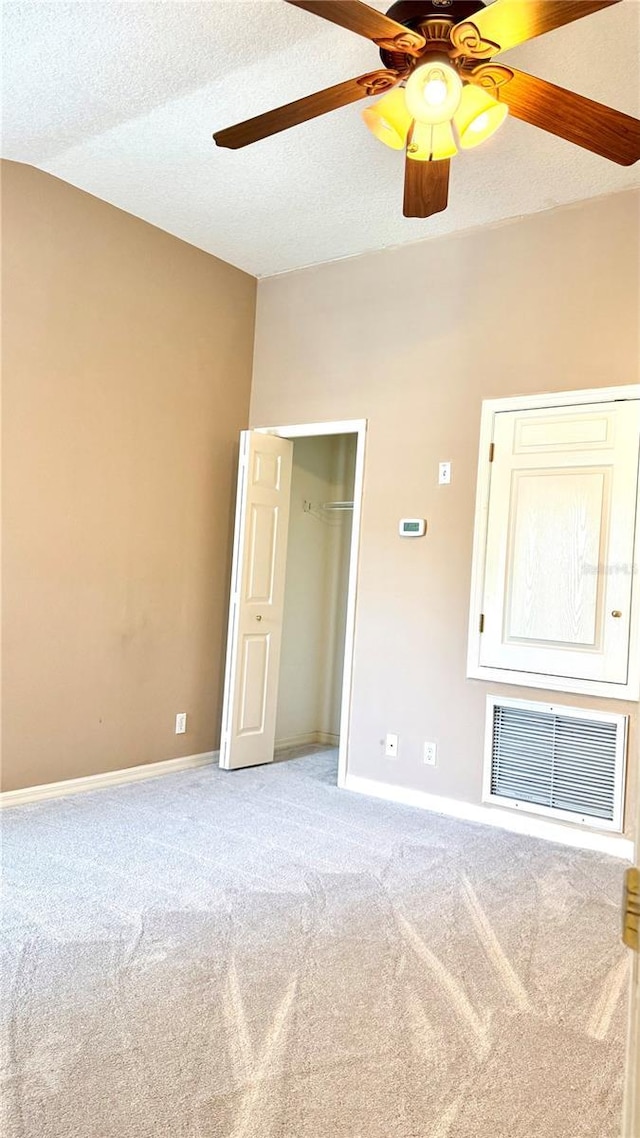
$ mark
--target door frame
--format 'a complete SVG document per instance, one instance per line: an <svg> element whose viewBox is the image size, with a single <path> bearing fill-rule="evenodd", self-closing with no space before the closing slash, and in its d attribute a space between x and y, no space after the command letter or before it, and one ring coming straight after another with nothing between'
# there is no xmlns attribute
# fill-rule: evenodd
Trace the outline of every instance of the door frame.
<svg viewBox="0 0 640 1138"><path fill-rule="evenodd" d="M496 413L640 400L640 383L620 386L514 396L505 398L484 400L482 404L474 526L466 677L493 682L631 701L637 700L640 692L640 587L632 588L630 622L629 669L626 685L594 680L576 679L490 667L480 664L480 618L483 600L491 475L490 448L493 440L494 422ZM634 551L634 566L640 566L640 492L637 497Z"/></svg>
<svg viewBox="0 0 640 1138"><path fill-rule="evenodd" d="M635 1138L640 1132L640 953L632 951L632 956L628 1005L628 1022L625 1071L622 1138ZM637 797L634 863L638 865L640 861L640 793ZM640 737L636 747L637 769L640 769Z"/></svg>
<svg viewBox="0 0 640 1138"><path fill-rule="evenodd" d="M356 434L356 452L353 497L354 501L349 566L340 720L340 731L337 786L343 790L346 786L350 738L357 597L363 495L366 440L368 420L363 419L253 427L249 428L260 433L271 434L290 439L348 434Z"/></svg>

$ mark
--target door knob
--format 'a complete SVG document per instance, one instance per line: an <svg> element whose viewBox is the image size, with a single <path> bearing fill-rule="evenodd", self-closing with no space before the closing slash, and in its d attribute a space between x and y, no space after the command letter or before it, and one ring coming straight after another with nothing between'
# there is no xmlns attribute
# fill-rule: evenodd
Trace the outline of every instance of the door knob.
<svg viewBox="0 0 640 1138"><path fill-rule="evenodd" d="M262 621L262 615L258 615L260 614L256 615L256 621L258 621L258 622Z"/></svg>
<svg viewBox="0 0 640 1138"><path fill-rule="evenodd" d="M614 618L619 618L622 616L622 612L619 610L616 609L612 610L611 615Z"/></svg>

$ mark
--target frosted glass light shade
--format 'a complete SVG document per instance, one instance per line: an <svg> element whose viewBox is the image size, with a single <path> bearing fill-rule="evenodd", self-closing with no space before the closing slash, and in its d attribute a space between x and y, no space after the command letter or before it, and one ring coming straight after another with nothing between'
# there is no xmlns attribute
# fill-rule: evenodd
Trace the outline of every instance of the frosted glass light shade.
<svg viewBox="0 0 640 1138"><path fill-rule="evenodd" d="M409 77L406 84L405 95L407 108L412 118L421 123L436 124L450 121L459 106L463 88L462 82L457 71L448 62L433 60L416 68Z"/></svg>
<svg viewBox="0 0 640 1138"><path fill-rule="evenodd" d="M411 124L411 117L407 109L404 90L395 87L374 104L369 106L362 111L362 117L369 130L382 142L394 149L404 149L409 128Z"/></svg>
<svg viewBox="0 0 640 1138"><path fill-rule="evenodd" d="M463 149L470 149L487 140L503 123L508 113L508 106L498 102L480 87L469 84L464 87L459 108L455 114L454 121L458 134L460 145Z"/></svg>
<svg viewBox="0 0 640 1138"><path fill-rule="evenodd" d="M408 157L420 161L436 161L451 157L458 153L451 123L427 124L414 122L413 129L407 148Z"/></svg>

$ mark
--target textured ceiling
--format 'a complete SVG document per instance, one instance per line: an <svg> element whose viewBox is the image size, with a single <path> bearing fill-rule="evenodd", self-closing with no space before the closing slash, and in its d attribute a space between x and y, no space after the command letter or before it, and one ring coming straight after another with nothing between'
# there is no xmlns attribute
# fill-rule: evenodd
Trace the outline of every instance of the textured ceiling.
<svg viewBox="0 0 640 1138"><path fill-rule="evenodd" d="M473 227L640 184L640 167L622 168L511 118L487 145L453 160L449 210L428 220L402 218L402 156L378 143L363 126L356 104L236 152L215 148L212 131L381 65L375 47L363 39L277 0L110 2L28 1L3 5L3 156L38 166L258 276ZM504 61L636 116L640 114L640 0L625 1L505 54Z"/></svg>

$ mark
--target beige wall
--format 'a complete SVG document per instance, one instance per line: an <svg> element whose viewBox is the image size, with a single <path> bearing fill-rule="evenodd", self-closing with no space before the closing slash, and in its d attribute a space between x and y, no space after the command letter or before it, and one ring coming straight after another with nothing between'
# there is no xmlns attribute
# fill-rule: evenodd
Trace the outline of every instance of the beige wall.
<svg viewBox="0 0 640 1138"><path fill-rule="evenodd" d="M369 418L356 635L352 725L349 772L471 802L480 802L485 695L489 692L558 699L555 694L464 679L480 411L482 398L639 382L639 198L629 192L489 228L347 260L263 281L259 286L251 423L263 425L364 417ZM397 534L397 519L408 515L427 516L430 531L424 541L402 541ZM396 761L384 758L382 741L387 730L400 734L400 754ZM434 770L421 763L422 740L438 741L438 765ZM454 477L449 487L437 486L437 463L450 459ZM566 704L607 706L607 701L566 695ZM630 713L637 727L637 706L612 700L613 709Z"/></svg>
<svg viewBox="0 0 640 1138"><path fill-rule="evenodd" d="M4 576L3 789L9 789L214 749L219 743L220 704L238 431L247 421L254 326L255 281L238 270L46 174L22 165L3 163L3 280ZM188 712L188 734L174 736L175 713Z"/></svg>
<svg viewBox="0 0 640 1138"><path fill-rule="evenodd" d="M355 461L355 435L338 435L295 439L294 445L290 517L288 535L285 602L276 727L276 745L295 745L318 735L338 737L339 731L342 667L343 663L351 524L351 513L322 511L322 503L352 499Z"/></svg>

